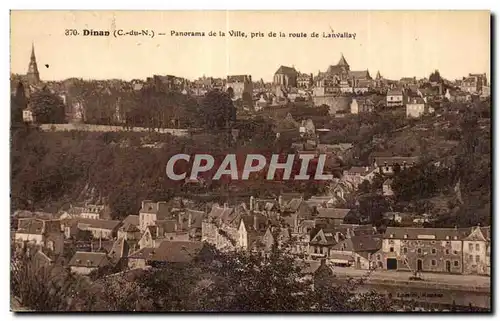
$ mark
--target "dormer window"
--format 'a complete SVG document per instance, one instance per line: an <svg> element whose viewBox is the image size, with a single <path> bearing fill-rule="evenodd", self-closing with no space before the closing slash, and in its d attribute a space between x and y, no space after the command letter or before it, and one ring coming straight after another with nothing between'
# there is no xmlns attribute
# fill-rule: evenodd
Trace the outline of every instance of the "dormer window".
<svg viewBox="0 0 500 321"><path fill-rule="evenodd" d="M407 239L408 237L408 235L406 233L404 236L404 239Z"/></svg>
<svg viewBox="0 0 500 321"><path fill-rule="evenodd" d="M454 236L453 239L456 240L459 238L456 236Z"/></svg>
<svg viewBox="0 0 500 321"><path fill-rule="evenodd" d="M451 238L448 236L446 236L446 240L449 240Z"/></svg>
<svg viewBox="0 0 500 321"><path fill-rule="evenodd" d="M390 238L394 238L394 234L390 234Z"/></svg>

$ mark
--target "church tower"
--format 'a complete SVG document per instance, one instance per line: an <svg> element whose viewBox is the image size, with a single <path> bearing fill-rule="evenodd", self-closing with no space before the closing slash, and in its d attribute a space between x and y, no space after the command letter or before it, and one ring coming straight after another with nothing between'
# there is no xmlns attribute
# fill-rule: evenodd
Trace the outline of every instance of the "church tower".
<svg viewBox="0 0 500 321"><path fill-rule="evenodd" d="M37 84L40 82L40 78L35 55L34 44L32 44L32 49L30 61L27 74L27 77L29 84Z"/></svg>

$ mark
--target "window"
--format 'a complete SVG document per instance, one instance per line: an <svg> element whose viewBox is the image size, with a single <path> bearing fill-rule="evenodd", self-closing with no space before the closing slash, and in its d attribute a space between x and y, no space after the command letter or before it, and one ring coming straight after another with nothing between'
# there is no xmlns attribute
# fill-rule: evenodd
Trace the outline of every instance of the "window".
<svg viewBox="0 0 500 321"><path fill-rule="evenodd" d="M480 261L480 256L478 255L476 255L475 260L476 263L479 263Z"/></svg>
<svg viewBox="0 0 500 321"><path fill-rule="evenodd" d="M450 250L448 249L446 249L445 252L445 254L449 255L450 254Z"/></svg>
<svg viewBox="0 0 500 321"><path fill-rule="evenodd" d="M469 260L472 261L473 259L473 255L469 255Z"/></svg>
<svg viewBox="0 0 500 321"><path fill-rule="evenodd" d="M394 247L390 247L390 252L394 252Z"/></svg>
<svg viewBox="0 0 500 321"><path fill-rule="evenodd" d="M405 248L407 247L403 248L403 253L405 253L406 255L407 251L407 248Z"/></svg>
<svg viewBox="0 0 500 321"><path fill-rule="evenodd" d="M473 244L471 243L467 244L469 245L468 248L469 246L469 251L473 251Z"/></svg>
<svg viewBox="0 0 500 321"><path fill-rule="evenodd" d="M431 250L432 254L436 254L436 249L432 248L434 249Z"/></svg>
<svg viewBox="0 0 500 321"><path fill-rule="evenodd" d="M458 255L458 251L454 250L453 249L453 254L456 255Z"/></svg>
<svg viewBox="0 0 500 321"><path fill-rule="evenodd" d="M459 238L456 236L454 236L453 239L456 240Z"/></svg>
<svg viewBox="0 0 500 321"><path fill-rule="evenodd" d="M421 248L418 248L417 251L418 254L421 254L422 252Z"/></svg>
<svg viewBox="0 0 500 321"><path fill-rule="evenodd" d="M480 246L481 245L477 244L475 246L476 251L480 251Z"/></svg>
<svg viewBox="0 0 500 321"><path fill-rule="evenodd" d="M446 236L446 240L449 240L449 236Z"/></svg>
<svg viewBox="0 0 500 321"><path fill-rule="evenodd" d="M436 260L431 260L431 264L432 266L436 266L436 262L437 264Z"/></svg>
<svg viewBox="0 0 500 321"><path fill-rule="evenodd" d="M454 266L457 267L459 266L459 261L455 260L454 262Z"/></svg>
<svg viewBox="0 0 500 321"><path fill-rule="evenodd" d="M381 258L380 254L377 254L377 260L379 260L380 262Z"/></svg>
<svg viewBox="0 0 500 321"><path fill-rule="evenodd" d="M407 239L408 237L407 233L406 235L405 233L404 238Z"/></svg>

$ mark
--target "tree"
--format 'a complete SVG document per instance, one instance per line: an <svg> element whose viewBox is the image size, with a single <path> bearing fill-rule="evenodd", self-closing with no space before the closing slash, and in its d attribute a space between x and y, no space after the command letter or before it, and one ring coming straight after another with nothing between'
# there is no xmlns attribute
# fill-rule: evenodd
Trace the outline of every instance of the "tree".
<svg viewBox="0 0 500 321"><path fill-rule="evenodd" d="M431 82L441 83L442 81L442 79L438 70L435 70L434 72L430 74L429 79L430 83Z"/></svg>
<svg viewBox="0 0 500 321"><path fill-rule="evenodd" d="M202 102L200 112L202 118L204 122L204 128L219 130L229 128L230 123L236 120L236 110L231 99L227 93L218 90L214 90L207 93Z"/></svg>
<svg viewBox="0 0 500 321"><path fill-rule="evenodd" d="M46 89L33 93L30 98L30 103L35 121L39 123L63 123L65 120L65 107L62 99L58 96L52 93Z"/></svg>

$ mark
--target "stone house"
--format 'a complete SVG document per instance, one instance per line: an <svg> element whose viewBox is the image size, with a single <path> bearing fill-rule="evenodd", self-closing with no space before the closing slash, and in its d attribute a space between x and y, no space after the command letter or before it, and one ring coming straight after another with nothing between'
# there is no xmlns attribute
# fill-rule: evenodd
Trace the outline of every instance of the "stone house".
<svg viewBox="0 0 500 321"><path fill-rule="evenodd" d="M100 268L107 266L111 264L106 254L101 252L76 252L73 256L68 264L70 268L71 272L82 275L87 275L94 271L98 270Z"/></svg>
<svg viewBox="0 0 500 321"><path fill-rule="evenodd" d="M218 249L236 249L239 237L238 231L241 217L241 209L238 207L229 207L226 202L222 207L217 204L214 204L206 219L203 220L202 225L202 235L201 240L210 244L213 244Z"/></svg>
<svg viewBox="0 0 500 321"><path fill-rule="evenodd" d="M387 98L386 106L389 108L398 107L402 107L404 104L404 97L403 90L388 90L387 95L386 100Z"/></svg>
<svg viewBox="0 0 500 321"><path fill-rule="evenodd" d="M371 183L377 171L376 170L377 168L373 166L354 166L349 169L344 171L343 172L342 180L353 185L356 188L365 180Z"/></svg>
<svg viewBox="0 0 500 321"><path fill-rule="evenodd" d="M491 227L478 227L480 226L471 228L471 233L463 239L463 274L471 274L490 275L491 263L490 257L491 247Z"/></svg>
<svg viewBox="0 0 500 321"><path fill-rule="evenodd" d="M230 76L227 76L226 89L229 91L231 88L233 95L232 100L245 99L245 96L251 99L253 94L253 85L251 75L234 75Z"/></svg>
<svg viewBox="0 0 500 321"><path fill-rule="evenodd" d="M139 215L129 215L122 221L122 225L118 230L117 237L119 238L123 238L126 240L139 240L141 237L141 232L139 228L140 223L139 222Z"/></svg>
<svg viewBox="0 0 500 321"><path fill-rule="evenodd" d="M392 270L435 272L454 273L461 274L463 271L463 252L462 241L469 233L471 229L439 228L417 228L395 227L388 227L383 235L382 248L375 255L375 260L377 268Z"/></svg>
<svg viewBox="0 0 500 321"><path fill-rule="evenodd" d="M141 204L141 208L139 212L139 227L141 231L145 230L147 226L155 225L156 220L161 220L169 218L170 211L167 202L161 201L163 202L155 202L147 200L143 200Z"/></svg>
<svg viewBox="0 0 500 321"><path fill-rule="evenodd" d="M351 211L351 209L333 208L316 208L318 213L315 218L315 225L317 226L322 224L326 224L328 226L336 225L340 225L343 223L344 219Z"/></svg>
<svg viewBox="0 0 500 321"><path fill-rule="evenodd" d="M15 242L24 246L24 244L30 244L47 249L57 254L62 253L64 244L64 236L61 230L60 220L47 220L35 218L20 218L18 221L18 226L15 232L14 237Z"/></svg>
<svg viewBox="0 0 500 321"><path fill-rule="evenodd" d="M402 170L409 167L414 166L418 163L419 157L374 157L374 166L379 169L379 173L387 175L394 174L395 167L398 167Z"/></svg>
<svg viewBox="0 0 500 321"><path fill-rule="evenodd" d="M115 238L121 223L120 221L112 220L101 220L81 218L77 218L68 221L65 225L64 230L65 237L68 239L75 235L72 234L80 230L85 231L89 231L94 239L98 239L109 240Z"/></svg>

